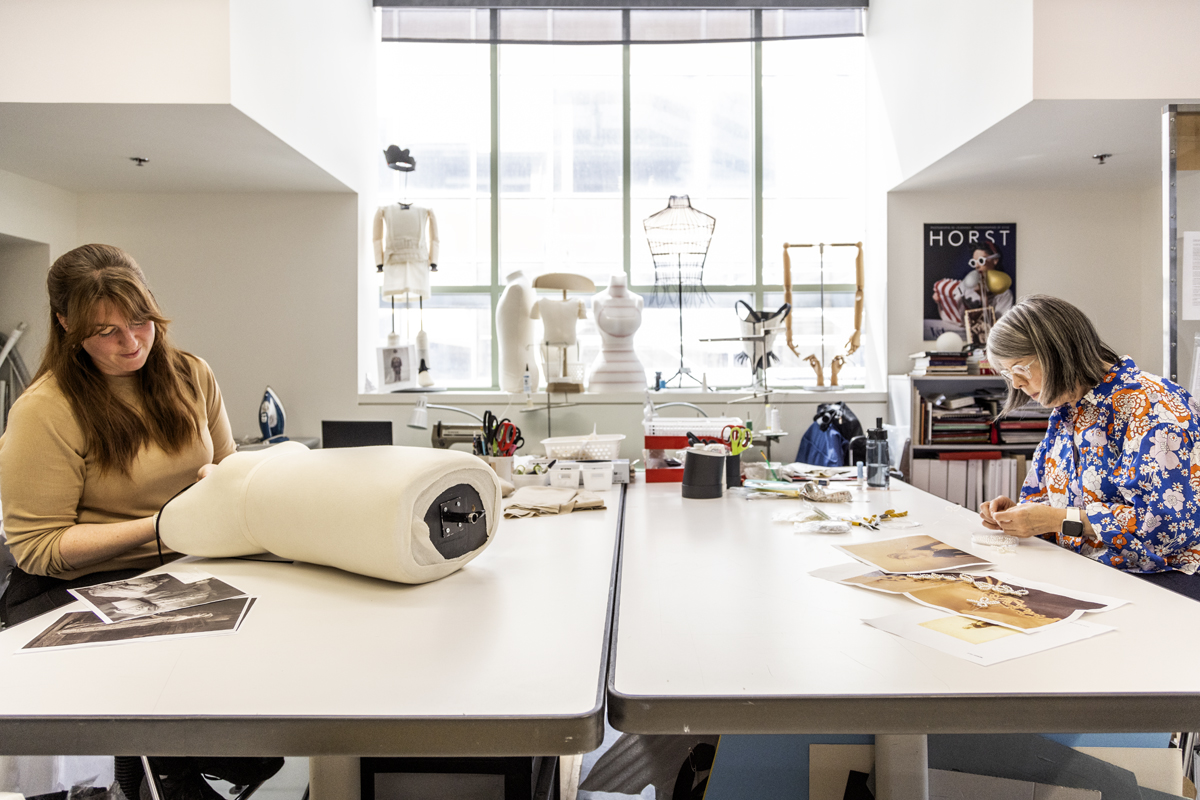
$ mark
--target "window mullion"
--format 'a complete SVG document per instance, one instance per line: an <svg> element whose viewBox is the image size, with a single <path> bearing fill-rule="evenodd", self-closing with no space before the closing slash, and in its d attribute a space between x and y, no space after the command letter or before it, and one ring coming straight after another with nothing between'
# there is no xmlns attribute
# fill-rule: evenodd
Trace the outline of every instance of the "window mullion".
<svg viewBox="0 0 1200 800"><path fill-rule="evenodd" d="M753 117L752 124L753 154L753 259L755 275L755 307L761 309L764 301L763 267L763 114L762 35L762 9L754 9L752 20L754 40L752 44Z"/></svg>
<svg viewBox="0 0 1200 800"><path fill-rule="evenodd" d="M499 9L494 8L489 11L491 40L490 47L489 89L490 93L490 143L491 149L490 166L490 212L491 230L490 245L491 257L490 280L491 328L491 388L499 388L499 371L498 338L496 321L498 301L500 296L499 271L500 174L499 169L499 44Z"/></svg>

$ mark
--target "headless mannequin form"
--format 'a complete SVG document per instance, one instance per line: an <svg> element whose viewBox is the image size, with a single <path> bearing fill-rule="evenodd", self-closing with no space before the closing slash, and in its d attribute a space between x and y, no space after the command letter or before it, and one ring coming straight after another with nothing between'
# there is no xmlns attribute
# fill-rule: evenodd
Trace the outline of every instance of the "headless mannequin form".
<svg viewBox="0 0 1200 800"><path fill-rule="evenodd" d="M592 308L597 327L601 335L602 347L592 366L589 377L588 390L594 392L641 391L648 387L645 371L634 350L633 338L642 321L643 298L628 291L626 275L611 275L609 287L593 298Z"/></svg>
<svg viewBox="0 0 1200 800"><path fill-rule="evenodd" d="M531 392L539 389L539 373L534 346L536 342L535 326L531 317L536 298L532 285L522 271L518 270L507 276L505 289L498 302L496 315L500 368L500 387L502 391L514 393L523 391L523 377L527 368L531 377Z"/></svg>
<svg viewBox="0 0 1200 800"><path fill-rule="evenodd" d="M586 305L582 299L568 299L567 291L594 291L595 287L592 281L586 277L567 273L551 273L537 277L533 284L535 288L562 290L562 300L545 298L537 300L531 309L530 318L543 320L542 349L548 392L581 392L583 388L576 334L576 327L578 319L586 319Z"/></svg>
<svg viewBox="0 0 1200 800"><path fill-rule="evenodd" d="M384 274L383 296L406 300L427 299L431 296L429 272L436 271L439 246L436 218L431 210L408 204L398 203L378 208L373 225L373 241L376 264L382 266Z"/></svg>

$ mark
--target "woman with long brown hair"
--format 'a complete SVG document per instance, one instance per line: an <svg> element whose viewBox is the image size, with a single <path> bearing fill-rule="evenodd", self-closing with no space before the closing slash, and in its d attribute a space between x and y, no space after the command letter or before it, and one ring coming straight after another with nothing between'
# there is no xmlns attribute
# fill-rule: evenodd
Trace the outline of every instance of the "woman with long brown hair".
<svg viewBox="0 0 1200 800"><path fill-rule="evenodd" d="M205 361L171 346L167 323L137 263L120 248L91 243L64 254L52 264L48 276L50 335L37 376L11 409L7 430L0 440L0 493L8 544L17 562L0 614L11 625L71 601L68 589L131 576L161 563L153 519L163 504L236 449L216 379Z"/></svg>

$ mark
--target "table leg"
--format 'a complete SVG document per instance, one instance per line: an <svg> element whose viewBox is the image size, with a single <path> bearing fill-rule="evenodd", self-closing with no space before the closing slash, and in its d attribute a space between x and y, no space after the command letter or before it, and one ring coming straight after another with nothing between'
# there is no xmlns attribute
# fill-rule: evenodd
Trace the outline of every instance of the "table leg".
<svg viewBox="0 0 1200 800"><path fill-rule="evenodd" d="M315 756L310 758L310 800L359 800L361 792L360 759L356 756Z"/></svg>
<svg viewBox="0 0 1200 800"><path fill-rule="evenodd" d="M875 740L875 756L876 800L928 800L928 752L926 735L876 735Z"/></svg>

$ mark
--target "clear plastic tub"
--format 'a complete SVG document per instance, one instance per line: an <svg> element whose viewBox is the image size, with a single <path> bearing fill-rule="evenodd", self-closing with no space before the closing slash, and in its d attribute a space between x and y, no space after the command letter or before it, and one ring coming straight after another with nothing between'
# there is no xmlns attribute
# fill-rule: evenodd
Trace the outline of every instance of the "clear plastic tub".
<svg viewBox="0 0 1200 800"><path fill-rule="evenodd" d="M623 434L593 434L581 436L557 437L540 440L548 458L568 460L613 460L619 457L620 443L627 437Z"/></svg>

